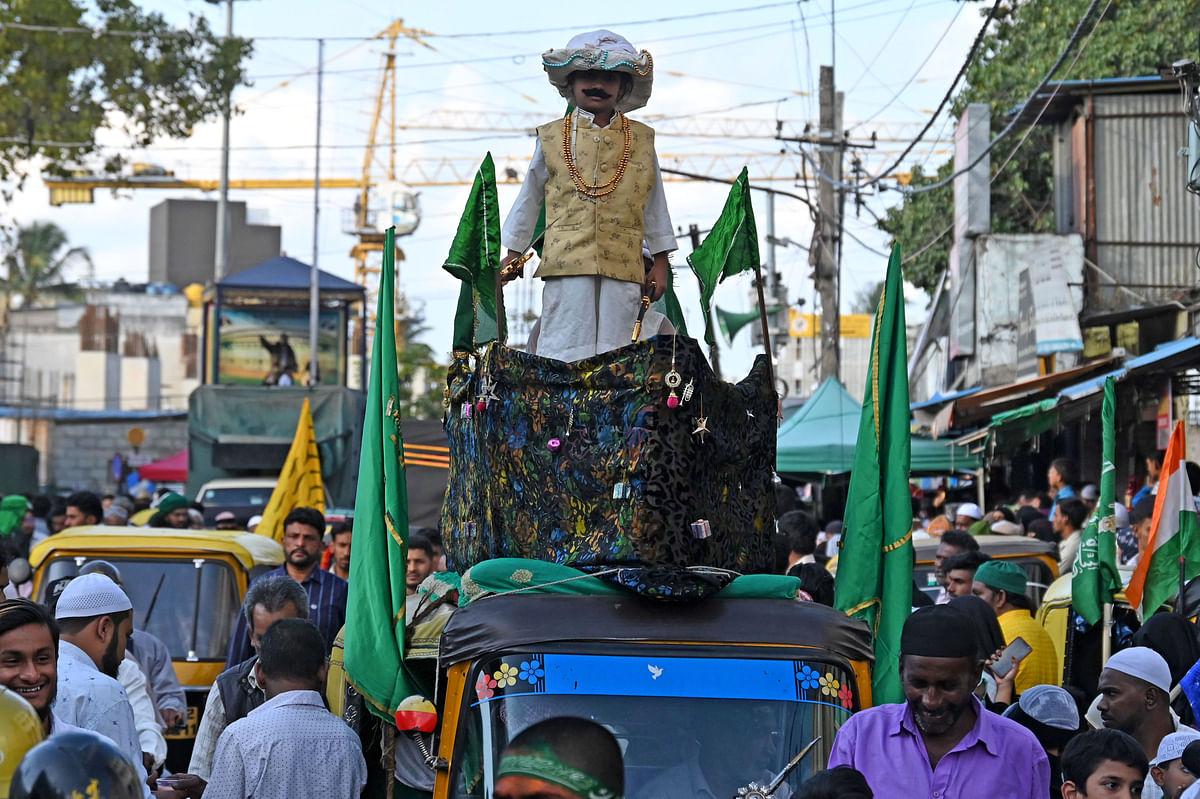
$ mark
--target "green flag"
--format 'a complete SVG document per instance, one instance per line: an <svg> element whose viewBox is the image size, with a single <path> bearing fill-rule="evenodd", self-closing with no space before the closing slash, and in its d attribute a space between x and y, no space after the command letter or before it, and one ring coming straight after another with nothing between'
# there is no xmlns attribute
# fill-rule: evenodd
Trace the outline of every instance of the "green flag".
<svg viewBox="0 0 1200 799"><path fill-rule="evenodd" d="M900 248L897 243L892 250L883 292L878 301L871 347L870 365L848 491L838 572L835 587L835 607L868 623L874 636L873 703L878 704L905 701L899 674L899 650L902 627L911 610L913 582L912 512L909 485L910 435L905 316L902 283Z"/></svg>
<svg viewBox="0 0 1200 799"><path fill-rule="evenodd" d="M711 302L716 285L728 277L759 267L758 241L748 182L748 172L745 166L732 186L720 216L704 240L687 259L700 284L701 302L705 320L705 340L711 347L715 342L711 321Z"/></svg>
<svg viewBox="0 0 1200 799"><path fill-rule="evenodd" d="M1102 468L1096 512L1090 517L1081 536L1080 545L1073 567L1072 588L1072 603L1075 610L1090 624L1096 624L1102 617L1104 604L1113 602L1113 594L1123 588L1116 564L1116 525L1113 505L1116 497L1115 442L1115 393L1113 376L1105 380L1102 413Z"/></svg>
<svg viewBox="0 0 1200 799"><path fill-rule="evenodd" d="M443 268L463 283L455 319L453 349L457 351L474 350L478 345L504 337L497 324L497 303L495 277L501 260L500 224L494 164L489 151L477 172L453 242Z"/></svg>
<svg viewBox="0 0 1200 799"><path fill-rule="evenodd" d="M399 407L399 387L395 341L395 232L393 227L386 234L378 296L378 306L371 360L355 505L354 530L345 634L345 670L350 683L362 694L371 712L391 722L400 701L416 692L404 664L408 508Z"/></svg>

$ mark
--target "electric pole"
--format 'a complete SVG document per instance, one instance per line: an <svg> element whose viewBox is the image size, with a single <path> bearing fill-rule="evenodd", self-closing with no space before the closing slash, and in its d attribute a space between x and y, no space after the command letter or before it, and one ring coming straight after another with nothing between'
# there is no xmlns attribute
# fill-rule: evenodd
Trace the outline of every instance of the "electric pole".
<svg viewBox="0 0 1200 799"><path fill-rule="evenodd" d="M227 97L222 122L222 140L220 178L216 223L214 271L214 283L220 282L228 273L230 253L230 236L228 207L231 97ZM226 40L231 39L233 35L233 0L225 0L226 10ZM210 3L217 4L222 0L206 0Z"/></svg>
<svg viewBox="0 0 1200 799"><path fill-rule="evenodd" d="M841 181L844 144L842 137L842 111L844 95L835 91L833 66L822 66L820 70L820 145L818 161L822 172L818 194L819 217L810 254L816 290L820 300L820 377L822 381L830 377L840 378L840 343L839 276L838 272L841 219L840 191L831 181Z"/></svg>

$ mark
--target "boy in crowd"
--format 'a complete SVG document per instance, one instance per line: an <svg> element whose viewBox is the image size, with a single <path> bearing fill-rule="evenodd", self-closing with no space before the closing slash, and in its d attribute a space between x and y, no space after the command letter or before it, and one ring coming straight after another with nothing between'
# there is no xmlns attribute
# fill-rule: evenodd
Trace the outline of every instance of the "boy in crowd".
<svg viewBox="0 0 1200 799"><path fill-rule="evenodd" d="M1095 729L1077 736L1066 746L1061 759L1063 776L1062 799L1092 798L1135 799L1140 797L1149 766L1141 746L1128 734L1112 729Z"/></svg>

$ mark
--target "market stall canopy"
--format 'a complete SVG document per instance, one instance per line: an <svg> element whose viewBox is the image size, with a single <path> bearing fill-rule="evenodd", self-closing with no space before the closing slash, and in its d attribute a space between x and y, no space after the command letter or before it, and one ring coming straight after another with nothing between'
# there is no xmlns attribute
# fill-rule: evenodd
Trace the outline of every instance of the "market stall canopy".
<svg viewBox="0 0 1200 799"><path fill-rule="evenodd" d="M139 476L143 479L157 482L184 483L187 479L188 453L185 449L170 456L147 464L138 469Z"/></svg>
<svg viewBox="0 0 1200 799"><path fill-rule="evenodd" d="M805 405L785 422L778 432L776 470L782 474L828 474L848 472L852 466L862 408L836 379L830 377L817 390ZM913 436L911 440L911 471L923 473L950 473L972 471L980 467L979 458L964 451L947 440L934 440Z"/></svg>

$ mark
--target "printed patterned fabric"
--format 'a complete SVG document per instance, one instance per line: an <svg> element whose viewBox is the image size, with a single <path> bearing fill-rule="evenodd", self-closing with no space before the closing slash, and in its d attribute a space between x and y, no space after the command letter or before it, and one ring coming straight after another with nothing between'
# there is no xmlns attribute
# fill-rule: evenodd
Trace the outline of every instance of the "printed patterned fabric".
<svg viewBox="0 0 1200 799"><path fill-rule="evenodd" d="M699 575L685 567L705 566L745 573L769 571L772 565L776 401L762 355L744 380L734 386L715 379L696 341L684 337L662 336L570 364L491 345L473 371L461 360L450 369L451 404L447 426L452 468L442 520L453 568L461 572L480 561L502 557L530 558L596 572L612 566L638 567L609 577L641 594L675 600L693 599L723 588L733 577L709 570ZM672 390L664 383L673 354L682 383L676 390L678 407L667 407ZM707 432L697 430L706 418Z"/></svg>

